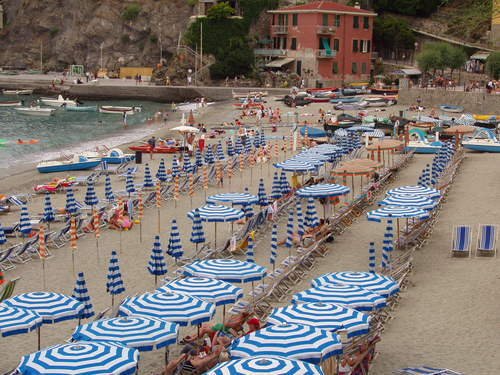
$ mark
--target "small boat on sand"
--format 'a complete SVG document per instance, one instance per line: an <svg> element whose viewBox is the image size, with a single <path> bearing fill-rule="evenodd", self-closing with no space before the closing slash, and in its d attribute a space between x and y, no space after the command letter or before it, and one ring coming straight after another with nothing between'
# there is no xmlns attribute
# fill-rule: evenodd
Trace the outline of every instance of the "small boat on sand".
<svg viewBox="0 0 500 375"><path fill-rule="evenodd" d="M98 148L94 151L88 151L81 154L86 157L90 160L101 160L109 164L120 164L126 162L131 161L135 159L135 154L125 154L122 150L117 148L109 149L105 147L104 150Z"/></svg>
<svg viewBox="0 0 500 375"><path fill-rule="evenodd" d="M500 141L496 137L494 130L486 129L479 129L472 137L464 139L462 142L462 146L466 149L483 152L497 153L500 152Z"/></svg>
<svg viewBox="0 0 500 375"><path fill-rule="evenodd" d="M43 108L39 106L34 106L30 107L18 107L14 108L17 112L22 114L36 116L50 116L54 113L55 109L53 108Z"/></svg>
<svg viewBox="0 0 500 375"><path fill-rule="evenodd" d="M118 114L123 115L124 113L128 115L132 115L136 112L140 112L140 107L124 106L102 106L98 109L100 113L113 114Z"/></svg>
<svg viewBox="0 0 500 375"><path fill-rule="evenodd" d="M21 106L22 104L22 102L20 101L0 101L0 107L14 107Z"/></svg>
<svg viewBox="0 0 500 375"><path fill-rule="evenodd" d="M233 99L247 98L258 97L264 97L268 96L268 92L266 91L261 91L241 92L235 92L233 89L232 93Z"/></svg>
<svg viewBox="0 0 500 375"><path fill-rule="evenodd" d="M64 106L65 111L76 112L97 112L97 106Z"/></svg>
<svg viewBox="0 0 500 375"><path fill-rule="evenodd" d="M304 126L300 128L300 132L301 136L305 136L306 132L306 128L307 130L307 136L311 138L319 138L326 137L327 135L326 131L324 129L316 128L308 126Z"/></svg>
<svg viewBox="0 0 500 375"><path fill-rule="evenodd" d="M65 107L75 106L75 107L79 104L75 101L70 99L66 99L61 95L60 94L57 98L53 98L41 97L40 100L41 103L49 106L56 107L67 106Z"/></svg>
<svg viewBox="0 0 500 375"><path fill-rule="evenodd" d="M6 95L30 95L34 92L33 91L32 89L21 89L17 90L3 90L3 94Z"/></svg>
<svg viewBox="0 0 500 375"><path fill-rule="evenodd" d="M427 134L421 129L412 129L409 131L410 135L410 140L406 147L406 151L413 151L418 154L433 154L438 153L443 145L443 143L439 141L430 142L427 138Z"/></svg>
<svg viewBox="0 0 500 375"><path fill-rule="evenodd" d="M71 160L50 161L46 161L42 162L37 165L37 170L41 173L64 172L69 171L82 170L86 170L91 169L97 167L101 163L101 159L91 160L86 157L82 155L74 155Z"/></svg>
<svg viewBox="0 0 500 375"><path fill-rule="evenodd" d="M399 91L399 89L397 88L371 88L370 90L372 94L387 95L397 95Z"/></svg>
<svg viewBox="0 0 500 375"><path fill-rule="evenodd" d="M440 109L445 112L458 113L460 113L464 111L464 108L461 106L446 104L442 105L440 105Z"/></svg>

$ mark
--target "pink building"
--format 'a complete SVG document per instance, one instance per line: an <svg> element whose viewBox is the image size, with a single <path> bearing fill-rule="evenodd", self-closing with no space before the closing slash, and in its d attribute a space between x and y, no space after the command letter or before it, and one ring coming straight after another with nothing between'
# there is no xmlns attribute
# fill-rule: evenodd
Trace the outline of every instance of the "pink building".
<svg viewBox="0 0 500 375"><path fill-rule="evenodd" d="M283 67L295 72L307 80L309 85L313 85L315 81L327 86L368 80L372 69L371 62L373 23L376 13L356 7L352 7L329 1L315 1L308 4L288 7L270 11L272 15L271 28L271 34L272 45L267 49L256 50L256 54L279 59L274 60L267 64L268 67Z"/></svg>

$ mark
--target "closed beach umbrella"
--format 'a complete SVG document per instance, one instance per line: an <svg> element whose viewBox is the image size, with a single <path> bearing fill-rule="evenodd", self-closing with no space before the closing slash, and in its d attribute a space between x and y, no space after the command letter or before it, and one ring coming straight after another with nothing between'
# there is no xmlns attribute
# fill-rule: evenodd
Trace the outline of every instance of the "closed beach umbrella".
<svg viewBox="0 0 500 375"><path fill-rule="evenodd" d="M162 181L160 182L165 182L169 179L168 178L166 171L165 160L162 158L160 161L156 175L157 180Z"/></svg>
<svg viewBox="0 0 500 375"><path fill-rule="evenodd" d="M291 188L288 182L286 174L284 171L282 171L280 177L280 186L281 192L283 196L288 194L291 190Z"/></svg>
<svg viewBox="0 0 500 375"><path fill-rule="evenodd" d="M246 204L242 206L242 209L244 213L245 218L249 219L255 215L253 208L254 207L250 204Z"/></svg>
<svg viewBox="0 0 500 375"><path fill-rule="evenodd" d="M292 302L297 304L302 303L319 302L343 305L360 311L374 311L386 307L386 299L378 294L366 289L354 285L340 284L326 284L305 290L294 295Z"/></svg>
<svg viewBox="0 0 500 375"><path fill-rule="evenodd" d="M386 270L390 268L391 258L391 254L394 249L393 245L394 237L394 229L392 220L387 220L386 230L384 234L383 244L382 261L382 269Z"/></svg>
<svg viewBox="0 0 500 375"><path fill-rule="evenodd" d="M253 144L256 149L261 147L260 140L260 134L257 130L253 138Z"/></svg>
<svg viewBox="0 0 500 375"><path fill-rule="evenodd" d="M374 273L376 272L376 251L375 244L374 242L370 242L369 247L369 272Z"/></svg>
<svg viewBox="0 0 500 375"><path fill-rule="evenodd" d="M233 143L231 139L230 138L227 142L227 155L231 157L234 156L235 152L234 151Z"/></svg>
<svg viewBox="0 0 500 375"><path fill-rule="evenodd" d="M440 191L435 189L418 185L413 186L402 186L392 189L387 192L388 195L398 194L408 194L415 195L424 196L428 197L432 199L437 199L441 197Z"/></svg>
<svg viewBox="0 0 500 375"><path fill-rule="evenodd" d="M230 348L230 354L232 359L245 358L250 358L258 356L281 356L288 359L300 360L314 364L319 364L333 356L342 355L342 344L338 335L328 331L305 325L291 324L283 324L281 325L271 325L243 336L233 341Z"/></svg>
<svg viewBox="0 0 500 375"><path fill-rule="evenodd" d="M7 240L5 233L4 227L0 224L0 245L6 244ZM1 282L0 284L1 286Z"/></svg>
<svg viewBox="0 0 500 375"><path fill-rule="evenodd" d="M297 225L297 233L300 238L305 235L304 217L303 214L302 209L302 205L300 200L297 200L296 205Z"/></svg>
<svg viewBox="0 0 500 375"><path fill-rule="evenodd" d="M248 262L255 263L254 244L254 240L252 235L251 233L248 237L248 242L246 254L246 261Z"/></svg>
<svg viewBox="0 0 500 375"><path fill-rule="evenodd" d="M197 167L201 167L204 164L202 154L199 148L197 148L195 152L195 163Z"/></svg>
<svg viewBox="0 0 500 375"><path fill-rule="evenodd" d="M171 168L172 173L171 173L174 178L180 174L180 168L178 160L176 155L173 156L172 165L172 170Z"/></svg>
<svg viewBox="0 0 500 375"><path fill-rule="evenodd" d="M84 200L84 203L89 206L94 206L98 204L99 200L96 194L93 181L87 184L87 188Z"/></svg>
<svg viewBox="0 0 500 375"><path fill-rule="evenodd" d="M210 165L215 163L215 159L213 154L212 147L210 146L208 146L205 152L205 163Z"/></svg>
<svg viewBox="0 0 500 375"><path fill-rule="evenodd" d="M193 166L191 162L190 158L188 154L185 154L183 160L183 169L185 173L189 173L193 172Z"/></svg>
<svg viewBox="0 0 500 375"><path fill-rule="evenodd" d="M261 129L259 134L260 136L260 142L261 146L266 146L266 142L264 130L262 129Z"/></svg>
<svg viewBox="0 0 500 375"><path fill-rule="evenodd" d="M43 221L49 223L55 221L55 216L50 195L51 194L47 194L45 195L44 204L44 208ZM0 243L1 245L1 240Z"/></svg>
<svg viewBox="0 0 500 375"><path fill-rule="evenodd" d="M395 219L406 218L429 219L429 212L418 208L412 207L402 207L384 206L384 207L371 211L367 213L367 217L369 221L373 221L380 222L383 220L394 218Z"/></svg>
<svg viewBox="0 0 500 375"><path fill-rule="evenodd" d="M195 209L193 215L192 224L192 228L190 240L191 243L195 243L197 247L197 245L206 241L201 218L198 209Z"/></svg>
<svg viewBox="0 0 500 375"><path fill-rule="evenodd" d="M314 228L320 225L314 199L311 197L309 197L307 203L305 218L305 225L310 228Z"/></svg>
<svg viewBox="0 0 500 375"><path fill-rule="evenodd" d="M285 374L290 375L324 375L322 369L318 366L303 361L288 359L280 357L270 357L258 356L256 357L232 360L227 362L222 363L205 373L205 375L252 375L256 374L275 375L281 375Z"/></svg>
<svg viewBox="0 0 500 375"><path fill-rule="evenodd" d="M389 195L386 198L379 202L379 206L408 207L413 207L425 210L431 210L435 208L438 203L436 200L433 200L424 196L413 195L409 194L395 194Z"/></svg>
<svg viewBox="0 0 500 375"><path fill-rule="evenodd" d="M387 298L398 293L399 291L399 284L391 277L375 273L367 272L336 272L325 274L313 280L311 284L315 287L327 284L345 284L358 286L367 289L384 297Z"/></svg>
<svg viewBox="0 0 500 375"><path fill-rule="evenodd" d="M263 179L261 178L259 182L258 193L258 205L262 207L265 207L269 205L269 201L267 196Z"/></svg>
<svg viewBox="0 0 500 375"><path fill-rule="evenodd" d="M282 197L281 186L279 178L278 173L276 170L274 173L273 180L271 196L272 199L277 200L275 199L279 199Z"/></svg>
<svg viewBox="0 0 500 375"><path fill-rule="evenodd" d="M294 229L294 215L293 210L289 210L288 221L287 219L286 235L287 233L285 245L288 248L292 248L294 244L293 245Z"/></svg>
<svg viewBox="0 0 500 375"><path fill-rule="evenodd" d="M251 142L249 137L247 137L244 143L244 150L246 154L250 154L252 150L252 147Z"/></svg>
<svg viewBox="0 0 500 375"><path fill-rule="evenodd" d="M108 175L106 175L105 182L105 197L110 203L115 201L115 195L114 195L111 183L111 177Z"/></svg>
<svg viewBox="0 0 500 375"><path fill-rule="evenodd" d="M215 312L215 305L187 295L171 292L166 293L147 293L126 299L119 308L119 312L121 316L137 315L162 319L179 324L183 326L200 324L211 320Z"/></svg>
<svg viewBox="0 0 500 375"><path fill-rule="evenodd" d="M241 154L243 150L243 146L240 137L236 137L235 146L235 153L239 155Z"/></svg>
<svg viewBox="0 0 500 375"><path fill-rule="evenodd" d="M95 315L93 307L88 291L85 279L83 272L79 272L77 278L75 287L73 291L72 297L83 304L84 307L80 315L80 319L86 319L91 317Z"/></svg>
<svg viewBox="0 0 500 375"><path fill-rule="evenodd" d="M343 185L335 184L317 184L302 188L297 191L297 195L302 198L326 198L338 196L342 196L348 194L351 189Z"/></svg>
<svg viewBox="0 0 500 375"><path fill-rule="evenodd" d="M346 331L349 338L363 335L369 332L369 328L371 317L354 309L339 305L317 302L319 303L313 303L295 304L283 307L273 309L268 319L268 324L276 325L285 324L293 324L308 325L316 328L323 329L334 332L341 331Z"/></svg>
<svg viewBox="0 0 500 375"><path fill-rule="evenodd" d="M222 144L220 141L217 145L217 146L216 152L217 160L225 160L225 156Z"/></svg>
<svg viewBox="0 0 500 375"><path fill-rule="evenodd" d="M23 357L17 369L20 374L27 375L58 374L72 375L81 374L104 375L131 375L136 373L139 356L137 349L131 349L116 343L110 342L76 342L71 343L56 345L35 353L30 354Z"/></svg>
<svg viewBox="0 0 500 375"><path fill-rule="evenodd" d="M243 283L261 280L266 276L266 268L262 267L255 263L248 262L231 259L211 259L205 260L196 261L181 268L184 276L191 276L213 278L223 280L229 282L234 282Z"/></svg>
<svg viewBox="0 0 500 375"><path fill-rule="evenodd" d="M24 235L29 235L32 231L31 218L30 220L28 209L26 205L22 205L19 226L19 231Z"/></svg>
<svg viewBox="0 0 500 375"><path fill-rule="evenodd" d="M176 259L176 260L182 257L184 253L183 246L182 246L180 234L176 219L172 219L171 228L169 240L167 250L167 254Z"/></svg>
<svg viewBox="0 0 500 375"><path fill-rule="evenodd" d="M189 277L175 280L157 289L159 293L171 292L183 294L195 297L207 302L215 304L217 306L231 304L236 302L243 297L243 291L242 289L222 280L200 277Z"/></svg>
<svg viewBox="0 0 500 375"><path fill-rule="evenodd" d="M274 223L272 228L271 239L271 251L270 262L273 266L273 271L274 269L277 257L278 241L277 225L278 224Z"/></svg>
<svg viewBox="0 0 500 375"><path fill-rule="evenodd" d="M131 172L130 170L129 170L126 177L126 189L125 187L126 192L130 195L136 191L134 183L134 176Z"/></svg>
<svg viewBox="0 0 500 375"><path fill-rule="evenodd" d="M150 168L148 164L145 165L144 174L144 178L143 187L146 188L150 188L155 186L155 184L153 181Z"/></svg>
<svg viewBox="0 0 500 375"><path fill-rule="evenodd" d="M164 320L150 317L132 316L127 316L101 320L78 326L72 335L72 339L76 341L98 341L115 342L125 346L143 351L150 351L159 349L176 343L178 335L178 325Z"/></svg>
<svg viewBox="0 0 500 375"><path fill-rule="evenodd" d="M115 250L112 250L108 268L106 288L107 293L109 293L112 297L112 304L114 304L114 296L125 292L125 289L120 270L120 268L117 254Z"/></svg>
<svg viewBox="0 0 500 375"><path fill-rule="evenodd" d="M42 325L42 317L35 312L28 309L9 307L0 305L0 336L5 337L13 335L29 333Z"/></svg>
<svg viewBox="0 0 500 375"><path fill-rule="evenodd" d="M148 269L149 273L155 276L155 286L157 282L157 277L164 275L168 272L165 260L164 252L161 247L160 236L156 234L151 254L150 259L148 263Z"/></svg>

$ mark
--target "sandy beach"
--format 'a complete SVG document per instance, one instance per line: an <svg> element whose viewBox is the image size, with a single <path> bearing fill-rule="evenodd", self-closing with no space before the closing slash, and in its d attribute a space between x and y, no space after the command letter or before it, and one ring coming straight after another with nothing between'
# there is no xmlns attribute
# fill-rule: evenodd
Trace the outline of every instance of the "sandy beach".
<svg viewBox="0 0 500 375"><path fill-rule="evenodd" d="M373 374L388 375L396 368L424 364L450 367L471 375L491 375L500 367L500 355L496 349L500 346L498 307L500 292L499 258L471 259L454 259L449 256L452 226L458 224L498 223L499 176L496 170L500 155L467 153L465 159L440 215L436 227L428 244L415 255L415 269L410 278L410 287L403 293L400 304L393 313L395 319L388 323L378 348L380 354L375 363ZM140 241L138 227L122 234L108 229L101 234L98 255L94 235L90 234L79 240L76 252L76 270L84 272L94 308L97 313L111 306L111 298L105 291L108 261L111 250L117 249L127 292L119 297L154 290L154 279L146 269L158 223L156 209L147 209L142 226L143 241ZM349 270L364 271L368 269L368 243L375 240L380 250L385 225L367 221L364 215L330 245L331 251L296 289L301 290L308 288L311 279L326 272ZM177 218L186 256L193 254L195 248L189 241L191 222L186 216L186 212L205 203L205 193L200 189L191 200L188 196L181 196L178 202L165 201L161 209L161 235L163 247L167 245L170 223L173 218ZM46 261L47 290L71 294L75 281L71 263L71 248L67 246L53 250L54 257ZM251 193L257 194L258 179L263 177L268 194L271 190L273 167L267 164L246 169L241 177L237 171L230 183L226 178L223 188L210 187L206 195L221 191L241 191L248 186ZM36 351L36 333L0 339L0 373L16 367L22 355ZM21 277L14 293L42 290L42 269L40 260L34 260L5 273L6 279ZM0 185L2 192L27 192L36 184L56 176L43 176L32 170L2 180ZM76 326L77 320L42 326L42 347L60 343L68 339ZM416 183L421 170L431 161L431 156L417 155L387 188ZM229 103L218 103L199 114L195 121L213 124L232 121L237 114ZM140 374L156 374L161 371L164 351L141 353ZM269 236L265 236L256 247L256 263L269 267ZM298 109L300 121L314 122L314 117L305 114L317 114L320 104ZM31 214L42 212L43 196L38 196L30 205ZM229 238L231 225L219 225L217 237L221 239ZM54 207L64 207L65 194L56 194L51 197ZM18 211L0 218L4 226L18 220ZM160 158L157 154L151 161L146 154L143 162L147 162L155 174ZM124 190L126 181L113 177L114 190ZM213 225L207 223L204 227L209 241L214 241ZM394 106L379 115L386 116L398 113L404 107ZM95 187L99 197L104 200L104 179ZM156 134L165 137L167 129L178 123L171 121ZM266 135L288 135L290 128L280 128L278 134L267 131ZM85 187L80 187L75 195L81 202L85 193ZM290 111L279 102L271 102L267 105L280 106L283 114ZM280 248L278 261L289 255L287 249ZM286 223L279 222L280 239L284 236ZM176 266L170 257L168 264L170 277ZM136 178L136 184L143 181L143 165ZM166 156L167 167L171 166L172 156ZM222 308L218 311L215 321L220 321ZM180 336L184 335L189 329L182 328ZM282 151L279 159L286 158Z"/></svg>

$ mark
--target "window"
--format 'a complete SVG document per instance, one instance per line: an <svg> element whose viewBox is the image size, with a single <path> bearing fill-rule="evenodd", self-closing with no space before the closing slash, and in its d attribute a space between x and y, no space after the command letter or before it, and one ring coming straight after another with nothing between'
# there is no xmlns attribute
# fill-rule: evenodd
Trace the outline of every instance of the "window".
<svg viewBox="0 0 500 375"><path fill-rule="evenodd" d="M366 74L367 72L367 64L364 62L363 61L361 68L361 70L362 74Z"/></svg>
<svg viewBox="0 0 500 375"><path fill-rule="evenodd" d="M290 49L292 50L296 50L297 48L297 40L296 38L292 38L291 41Z"/></svg>
<svg viewBox="0 0 500 375"><path fill-rule="evenodd" d="M338 39L334 39L333 42L333 50L339 52L340 48L340 40Z"/></svg>
<svg viewBox="0 0 500 375"><path fill-rule="evenodd" d="M297 26L298 24L298 14L293 14L292 17L292 26Z"/></svg>
<svg viewBox="0 0 500 375"><path fill-rule="evenodd" d="M334 61L332 67L332 73L334 74L338 74L339 71L338 62Z"/></svg>
<svg viewBox="0 0 500 375"><path fill-rule="evenodd" d="M322 17L322 25L324 26L328 26L328 14L323 14Z"/></svg>
<svg viewBox="0 0 500 375"><path fill-rule="evenodd" d="M335 15L334 26L339 27L340 27L341 23L341 16L339 15Z"/></svg>
<svg viewBox="0 0 500 375"><path fill-rule="evenodd" d="M368 53L371 52L371 40L368 40L367 43L367 51Z"/></svg>
<svg viewBox="0 0 500 375"><path fill-rule="evenodd" d="M358 69L357 64L358 63L354 62L352 64L352 74L357 74Z"/></svg>
<svg viewBox="0 0 500 375"><path fill-rule="evenodd" d="M359 29L359 16L354 16L353 19L353 28L355 29Z"/></svg>
<svg viewBox="0 0 500 375"><path fill-rule="evenodd" d="M301 60L297 60L296 65L296 74L300 76L302 75L302 62Z"/></svg>
<svg viewBox="0 0 500 375"><path fill-rule="evenodd" d="M319 40L319 49L322 50L329 50L330 48L330 38L325 37L321 37Z"/></svg>
<svg viewBox="0 0 500 375"><path fill-rule="evenodd" d="M353 52L358 52L359 50L358 40L353 40Z"/></svg>
<svg viewBox="0 0 500 375"><path fill-rule="evenodd" d="M369 29L369 18L368 16L364 16L363 19L363 25L364 29Z"/></svg>
<svg viewBox="0 0 500 375"><path fill-rule="evenodd" d="M280 49L287 49L287 39L288 38L285 37L281 38Z"/></svg>

